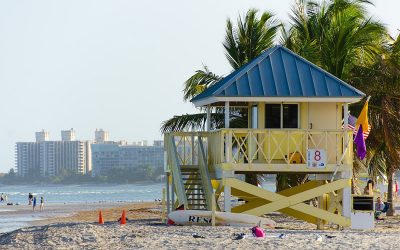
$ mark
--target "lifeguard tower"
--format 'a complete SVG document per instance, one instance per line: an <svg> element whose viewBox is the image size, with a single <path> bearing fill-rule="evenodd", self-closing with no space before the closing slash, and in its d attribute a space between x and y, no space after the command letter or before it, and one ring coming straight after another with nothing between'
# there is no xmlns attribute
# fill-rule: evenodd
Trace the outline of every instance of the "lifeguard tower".
<svg viewBox="0 0 400 250"><path fill-rule="evenodd" d="M214 191L217 198L223 193L223 205L219 209L223 211L260 216L271 212L278 211L302 220L318 225L330 223L345 227L351 225L351 182L353 162L353 148L352 131L348 130L348 105L361 100L365 94L282 46L275 46L215 84L191 100L197 107L207 108L207 131L189 132L173 132L165 134L166 171L169 178L167 195L172 205L168 211L180 205L187 209L205 209L210 210ZM247 173L268 174L286 173L297 174L301 173L309 175L309 182L276 193L247 183L234 176ZM233 108L244 108L248 113L248 128L230 128L229 110ZM225 125L223 129L211 130L210 122L211 112L216 106L225 109ZM231 202L232 197L236 197L246 202L234 207ZM305 201L318 198L319 204L316 208Z"/></svg>

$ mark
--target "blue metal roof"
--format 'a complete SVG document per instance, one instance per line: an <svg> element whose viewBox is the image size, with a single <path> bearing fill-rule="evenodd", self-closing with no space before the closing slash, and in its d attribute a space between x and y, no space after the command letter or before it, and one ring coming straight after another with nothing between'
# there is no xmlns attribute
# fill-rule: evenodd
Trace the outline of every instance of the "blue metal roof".
<svg viewBox="0 0 400 250"><path fill-rule="evenodd" d="M230 74L192 99L191 102L196 103L205 99L213 97L220 99L224 97L292 97L313 98L315 97L330 98L334 97L339 98L351 97L349 98L363 98L365 94L329 73L284 47L278 45L269 49L250 62Z"/></svg>

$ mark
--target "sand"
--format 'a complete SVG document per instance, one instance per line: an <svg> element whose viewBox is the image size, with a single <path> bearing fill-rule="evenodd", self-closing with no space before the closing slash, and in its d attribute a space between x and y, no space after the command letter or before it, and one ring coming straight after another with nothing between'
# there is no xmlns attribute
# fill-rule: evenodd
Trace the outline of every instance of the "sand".
<svg viewBox="0 0 400 250"><path fill-rule="evenodd" d="M96 222L98 218L98 211L81 211L69 217L62 217L33 222L36 226L21 229L0 235L0 249L135 249L139 248L152 249L253 249L361 249L400 249L400 217L386 217L384 221L378 221L374 230L368 231L360 231L347 229L339 231L334 228L328 228L324 230L315 230L315 226L277 213L271 214L270 218L276 221L279 227L278 229L265 229L267 238L256 238L250 237L235 241L236 234L243 233L250 236L251 232L248 227L232 227L226 226L222 227L200 226L167 226L160 222L160 203L138 203L136 204L124 204L120 207L113 207L102 210L106 224L100 225ZM125 225L121 226L117 221L121 214L122 209L126 209L129 222ZM194 238L192 234L197 234L205 238ZM277 237L284 233L283 239Z"/></svg>

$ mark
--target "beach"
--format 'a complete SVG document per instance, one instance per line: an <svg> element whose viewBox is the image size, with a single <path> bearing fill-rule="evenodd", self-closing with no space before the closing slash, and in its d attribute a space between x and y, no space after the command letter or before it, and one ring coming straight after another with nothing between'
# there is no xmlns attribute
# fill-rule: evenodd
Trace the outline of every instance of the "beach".
<svg viewBox="0 0 400 250"><path fill-rule="evenodd" d="M160 221L160 203L154 202L137 203L114 204L110 207L102 209L105 225L97 224L99 207L78 211L68 216L56 217L31 222L32 226L20 229L7 233L0 234L0 249L134 249L138 248L151 249L236 249L240 248L247 249L286 249L290 248L299 249L313 249L317 248L328 249L395 249L400 247L400 216L385 217L385 220L376 222L375 230L365 231L345 229L340 231L333 227L322 230L315 230L316 226L278 213L267 216L277 222L277 229L265 229L266 238L253 238L249 227L237 227L223 226L219 227L203 226L167 226ZM125 208L128 220L126 225L120 225L118 221L124 208ZM236 241L236 234L245 233L247 237ZM205 238L193 238L194 233Z"/></svg>
<svg viewBox="0 0 400 250"><path fill-rule="evenodd" d="M131 203L145 201L153 201L161 197L161 189L166 184L160 183L137 183L135 184L101 184L103 185L95 184L47 185L8 185L0 184L0 193L4 193L8 195L8 199L7 203L11 203L14 205L7 205L6 202L0 202L0 233L8 232L17 229L31 225L31 222L57 217L67 217L79 211L104 209ZM32 206L28 206L28 193L33 193L38 199L38 206L35 212L32 211ZM39 213L40 197L44 196L44 211Z"/></svg>

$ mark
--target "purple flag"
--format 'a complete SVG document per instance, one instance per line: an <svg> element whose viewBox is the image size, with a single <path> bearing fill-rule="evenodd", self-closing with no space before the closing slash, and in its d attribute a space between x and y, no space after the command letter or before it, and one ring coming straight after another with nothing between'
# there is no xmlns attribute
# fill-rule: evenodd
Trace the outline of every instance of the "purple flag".
<svg viewBox="0 0 400 250"><path fill-rule="evenodd" d="M358 157L362 160L365 158L366 154L366 146L365 141L363 135L363 129L361 123L358 130L358 131L355 137L354 142L357 146L357 153Z"/></svg>

